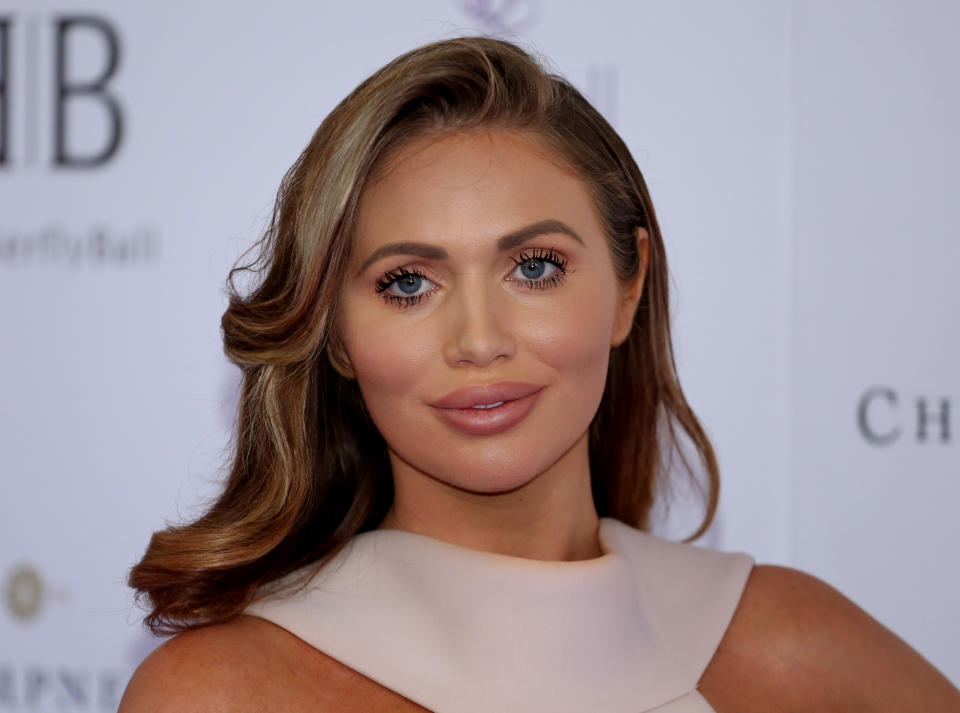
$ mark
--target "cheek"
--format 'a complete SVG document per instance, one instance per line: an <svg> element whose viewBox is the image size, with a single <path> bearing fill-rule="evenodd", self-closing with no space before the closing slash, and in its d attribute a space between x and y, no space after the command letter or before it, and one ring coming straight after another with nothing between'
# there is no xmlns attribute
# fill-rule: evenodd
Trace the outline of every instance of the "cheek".
<svg viewBox="0 0 960 713"><path fill-rule="evenodd" d="M368 327L354 331L345 343L358 383L369 413L381 431L390 430L390 424L383 421L396 413L410 395L419 391L418 387L429 375L431 366L435 365L438 346L425 339L418 330L380 329Z"/></svg>
<svg viewBox="0 0 960 713"><path fill-rule="evenodd" d="M602 389L610 350L611 331L613 323L612 296L602 290L595 293L582 294L555 311L542 314L536 319L531 319L521 327L522 340L536 355L539 360L554 367L559 373L578 375L582 378L589 378L589 385L595 386L598 378Z"/></svg>

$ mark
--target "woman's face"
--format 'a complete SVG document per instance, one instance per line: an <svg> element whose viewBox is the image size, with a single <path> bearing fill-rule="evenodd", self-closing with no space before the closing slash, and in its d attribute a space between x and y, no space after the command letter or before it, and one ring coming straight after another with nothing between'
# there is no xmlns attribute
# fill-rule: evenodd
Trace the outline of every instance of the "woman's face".
<svg viewBox="0 0 960 713"><path fill-rule="evenodd" d="M617 282L598 214L586 187L538 138L508 131L473 131L423 138L401 148L387 160L362 195L350 268L340 295L338 328L349 363L345 372L357 379L369 412L388 445L395 478L427 477L469 492L494 493L515 490L562 463L572 453L586 454L587 431L603 394L610 348L627 336L641 285L625 290Z"/></svg>

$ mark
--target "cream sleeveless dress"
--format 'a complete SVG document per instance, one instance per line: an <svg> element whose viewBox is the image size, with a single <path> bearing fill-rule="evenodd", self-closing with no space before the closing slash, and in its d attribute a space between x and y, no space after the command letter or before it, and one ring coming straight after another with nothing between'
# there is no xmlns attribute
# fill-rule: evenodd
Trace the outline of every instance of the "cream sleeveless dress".
<svg viewBox="0 0 960 713"><path fill-rule="evenodd" d="M246 613L272 621L321 651L380 684L437 713L706 713L714 710L695 688L730 622L754 562L748 555L722 553L656 538L610 518L600 520L601 558L572 562L545 562L475 551L398 529L360 533L299 592L269 595L253 604Z"/></svg>

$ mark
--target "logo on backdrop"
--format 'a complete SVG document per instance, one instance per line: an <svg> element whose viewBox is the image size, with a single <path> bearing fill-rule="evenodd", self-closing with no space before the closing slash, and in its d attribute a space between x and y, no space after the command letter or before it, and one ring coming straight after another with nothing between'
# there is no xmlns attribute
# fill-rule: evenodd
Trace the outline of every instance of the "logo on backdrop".
<svg viewBox="0 0 960 713"><path fill-rule="evenodd" d="M856 421L859 433L866 442L876 446L886 446L901 442L912 442L920 445L953 443L952 420L953 399L949 396L935 395L906 394L888 386L875 386L866 390L857 402Z"/></svg>
<svg viewBox="0 0 960 713"><path fill-rule="evenodd" d="M53 15L49 18L34 14L0 15L0 166L28 166L43 162L55 169L96 169L115 159L123 143L125 124L124 106L114 87L114 80L121 65L122 49L120 32L113 22L101 16L86 14Z"/></svg>
<svg viewBox="0 0 960 713"><path fill-rule="evenodd" d="M38 570L28 564L21 564L12 568L7 575L4 583L3 592L4 603L8 612L13 619L25 622L35 619L40 613L43 607L46 595L46 588L43 580Z"/></svg>
<svg viewBox="0 0 960 713"><path fill-rule="evenodd" d="M67 604L70 600L70 592L64 587L52 584L36 564L27 561L23 561L12 566L4 572L0 572L0 614L4 614L14 621L27 625L32 625L42 619L51 606Z"/></svg>
<svg viewBox="0 0 960 713"><path fill-rule="evenodd" d="M104 224L94 225L80 229L73 229L60 225L52 224L41 228L20 230L0 228L0 265L61 265L76 267L84 264L109 265L121 267L155 263L160 257L160 232L155 226L138 226L131 229L118 229Z"/></svg>
<svg viewBox="0 0 960 713"><path fill-rule="evenodd" d="M20 666L0 664L0 711L29 711L37 713L48 711L66 712L79 711L117 711L125 684L130 675L115 669L92 669L88 667L79 667L31 664Z"/></svg>
<svg viewBox="0 0 960 713"><path fill-rule="evenodd" d="M484 31L496 35L517 35L529 32L538 24L541 15L539 3L535 0L457 0L461 10ZM586 80L581 87L593 105L612 124L616 123L618 88L618 77L616 65L609 63L590 63L587 68Z"/></svg>
<svg viewBox="0 0 960 713"><path fill-rule="evenodd" d="M0 712L6 711L116 711L129 674L117 668L92 668L88 666L62 665L32 661L22 664L0 663ZM3 608L10 618L28 626L40 620L52 601L66 597L65 592L54 592L37 567L29 563L20 563L10 568L0 582L2 589Z"/></svg>
<svg viewBox="0 0 960 713"><path fill-rule="evenodd" d="M120 157L126 136L127 110L116 80L122 68L123 46L121 29L115 21L102 15L89 13L49 14L21 13L0 14L0 169L31 171L41 169L84 176L113 163ZM61 265L72 268L87 265L133 267L156 263L160 257L160 232L155 225L116 226L102 220L80 227L51 222L24 227L0 227L0 266Z"/></svg>
<svg viewBox="0 0 960 713"><path fill-rule="evenodd" d="M478 23L488 32L502 34L518 34L528 31L535 25L538 18L538 3L534 0L459 0L460 7L472 20Z"/></svg>

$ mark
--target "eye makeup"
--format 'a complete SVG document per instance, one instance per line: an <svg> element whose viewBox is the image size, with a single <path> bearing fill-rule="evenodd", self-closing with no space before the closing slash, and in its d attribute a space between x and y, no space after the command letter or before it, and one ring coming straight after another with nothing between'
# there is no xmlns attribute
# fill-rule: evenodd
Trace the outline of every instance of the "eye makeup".
<svg viewBox="0 0 960 713"><path fill-rule="evenodd" d="M398 268L384 273L376 282L375 290L388 304L392 303L402 308L410 307L420 303L424 297L429 297L436 289L421 292L417 291L424 283L433 284L425 275L418 271L405 268Z"/></svg>
<svg viewBox="0 0 960 713"><path fill-rule="evenodd" d="M520 252L517 257L510 257L518 268L511 275L519 271L523 279L510 278L520 286L530 289L543 289L560 285L566 277L567 271L567 260L561 256L553 249L532 248L534 249Z"/></svg>
<svg viewBox="0 0 960 713"><path fill-rule="evenodd" d="M546 289L558 287L562 284L568 273L568 260L552 248L532 248L522 250L510 258L516 267L504 278L520 287L526 289ZM375 292L388 304L394 304L402 309L417 305L434 294L440 288L422 272L415 268L399 267L385 272L375 282Z"/></svg>

